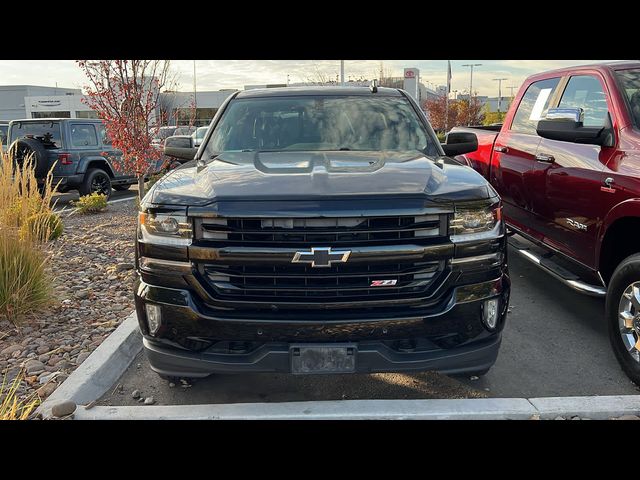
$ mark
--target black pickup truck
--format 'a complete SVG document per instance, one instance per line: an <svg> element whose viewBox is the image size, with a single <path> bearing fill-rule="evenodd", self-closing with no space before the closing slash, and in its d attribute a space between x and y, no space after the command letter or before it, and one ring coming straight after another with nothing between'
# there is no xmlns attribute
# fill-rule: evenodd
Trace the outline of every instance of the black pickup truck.
<svg viewBox="0 0 640 480"><path fill-rule="evenodd" d="M186 148L164 153L193 158L158 181L142 200L137 235L136 264L139 275L135 293L137 316L150 366L163 377L202 377L218 372L341 373L434 370L450 374L485 374L497 358L510 295L501 200L479 173L448 158L423 113L407 93L397 89L321 87L254 90L235 93L221 107L198 150ZM446 145L448 155L463 153L457 145Z"/></svg>

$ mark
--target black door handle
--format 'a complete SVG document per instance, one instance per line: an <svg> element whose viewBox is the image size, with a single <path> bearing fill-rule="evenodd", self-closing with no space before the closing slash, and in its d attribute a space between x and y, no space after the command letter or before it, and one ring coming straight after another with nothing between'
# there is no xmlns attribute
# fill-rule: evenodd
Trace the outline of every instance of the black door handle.
<svg viewBox="0 0 640 480"><path fill-rule="evenodd" d="M541 153L537 154L536 153L535 159L540 162L549 163L554 163L555 159L552 155Z"/></svg>

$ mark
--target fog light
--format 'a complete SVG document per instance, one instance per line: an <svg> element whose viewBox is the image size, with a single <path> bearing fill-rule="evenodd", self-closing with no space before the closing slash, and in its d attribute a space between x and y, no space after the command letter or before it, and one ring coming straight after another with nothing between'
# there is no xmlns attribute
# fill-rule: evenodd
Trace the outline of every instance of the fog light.
<svg viewBox="0 0 640 480"><path fill-rule="evenodd" d="M483 315L483 320L486 326L491 330L496 329L497 322L499 315L499 298L495 298L493 299L487 300L484 302Z"/></svg>
<svg viewBox="0 0 640 480"><path fill-rule="evenodd" d="M149 327L149 332L151 335L155 335L159 329L161 324L161 307L158 305L150 304L146 304L145 306L148 325Z"/></svg>

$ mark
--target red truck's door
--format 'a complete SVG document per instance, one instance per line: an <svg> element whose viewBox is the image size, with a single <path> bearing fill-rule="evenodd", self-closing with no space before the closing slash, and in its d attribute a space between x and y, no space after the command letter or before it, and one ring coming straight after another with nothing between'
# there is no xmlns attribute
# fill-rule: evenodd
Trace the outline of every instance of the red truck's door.
<svg viewBox="0 0 640 480"><path fill-rule="evenodd" d="M504 212L508 222L518 229L537 237L535 229L530 228L532 213L532 203L533 193L531 189L535 184L529 178L536 162L535 157L541 139L536 132L537 122L548 107L553 97L560 80L560 77L537 81L529 85L518 106L510 126L505 124L501 132L496 139L491 160L492 164L490 181L502 198L504 203Z"/></svg>
<svg viewBox="0 0 640 480"><path fill-rule="evenodd" d="M604 147L546 139L541 139L531 174L531 188L537 193L533 196L534 228L545 236L544 242L590 267L595 267L595 253L596 237L606 211L602 200L603 172L604 166L615 152L615 147ZM610 111L606 91L602 79L594 74L570 76L558 103L558 108L584 108L584 126L604 126Z"/></svg>

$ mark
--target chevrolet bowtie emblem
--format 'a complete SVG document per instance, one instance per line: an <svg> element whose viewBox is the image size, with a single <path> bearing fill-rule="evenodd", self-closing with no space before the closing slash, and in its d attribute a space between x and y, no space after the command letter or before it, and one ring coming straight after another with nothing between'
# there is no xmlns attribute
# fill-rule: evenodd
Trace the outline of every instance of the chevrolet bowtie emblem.
<svg viewBox="0 0 640 480"><path fill-rule="evenodd" d="M347 261L352 251L346 250L332 251L331 247L322 247L318 248L312 247L310 251L300 251L296 252L292 260L292 263L310 263L312 267L330 267L334 263L343 263Z"/></svg>

